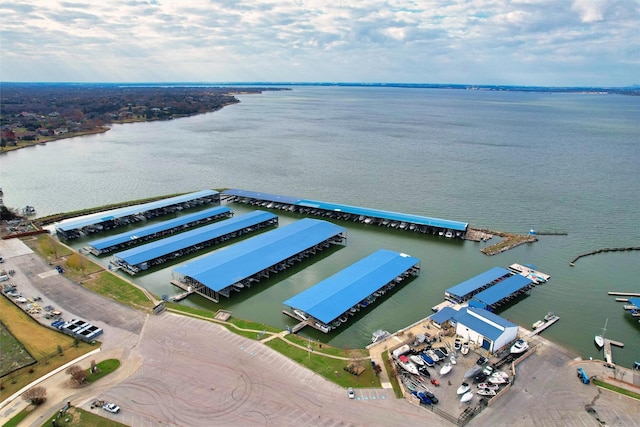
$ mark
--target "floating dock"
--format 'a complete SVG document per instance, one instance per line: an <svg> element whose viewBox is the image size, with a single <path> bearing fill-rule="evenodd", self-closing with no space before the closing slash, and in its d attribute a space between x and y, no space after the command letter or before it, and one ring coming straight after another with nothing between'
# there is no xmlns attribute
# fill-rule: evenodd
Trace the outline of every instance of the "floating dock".
<svg viewBox="0 0 640 427"><path fill-rule="evenodd" d="M640 297L640 293L634 292L623 292L612 291L608 292L608 295L613 296L617 296L636 297Z"/></svg>
<svg viewBox="0 0 640 427"><path fill-rule="evenodd" d="M539 334L555 323L560 319L560 317L556 315L554 315L542 325L539 327L533 330L529 335L531 337Z"/></svg>
<svg viewBox="0 0 640 427"><path fill-rule="evenodd" d="M623 343L618 341L612 340L605 338L604 341L604 346L603 348L604 352L604 356L607 363L612 364L613 364L611 345L614 345L622 348L624 345Z"/></svg>

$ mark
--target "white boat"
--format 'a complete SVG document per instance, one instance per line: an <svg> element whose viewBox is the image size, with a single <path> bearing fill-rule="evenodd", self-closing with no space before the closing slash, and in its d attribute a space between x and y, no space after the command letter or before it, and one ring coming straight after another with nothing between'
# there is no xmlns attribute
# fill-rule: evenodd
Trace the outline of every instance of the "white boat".
<svg viewBox="0 0 640 427"><path fill-rule="evenodd" d="M456 365L457 363L455 356L450 356L450 362L452 365Z"/></svg>
<svg viewBox="0 0 640 427"><path fill-rule="evenodd" d="M409 360L405 355L401 355L397 360L397 364L406 371L415 375L419 375L419 371L415 364L410 361Z"/></svg>
<svg viewBox="0 0 640 427"><path fill-rule="evenodd" d="M433 361L437 363L440 359L435 353L433 350L430 349L425 352Z"/></svg>
<svg viewBox="0 0 640 427"><path fill-rule="evenodd" d="M545 321L541 320L539 320L534 323L533 322L532 328L535 329L536 329L544 325L545 323Z"/></svg>
<svg viewBox="0 0 640 427"><path fill-rule="evenodd" d="M451 363L445 363L440 370L440 375L445 375L449 373L452 369L452 367Z"/></svg>
<svg viewBox="0 0 640 427"><path fill-rule="evenodd" d="M485 382L483 383L478 384L478 388L481 389L485 389L494 390L494 391L499 389L499 386L500 385L491 383Z"/></svg>
<svg viewBox="0 0 640 427"><path fill-rule="evenodd" d="M461 353L464 355L468 354L469 350L469 346L468 342L464 342L461 347Z"/></svg>
<svg viewBox="0 0 640 427"><path fill-rule="evenodd" d="M600 335L596 335L594 339L595 343L598 347L598 348L602 348L604 345L604 334L606 331L607 324L608 322L608 317L605 322L605 325L603 329L603 333Z"/></svg>
<svg viewBox="0 0 640 427"><path fill-rule="evenodd" d="M409 345L407 344L405 344L392 351L392 353L391 353L394 358L398 358L402 355L406 354L407 353L411 350Z"/></svg>
<svg viewBox="0 0 640 427"><path fill-rule="evenodd" d="M372 343L375 343L382 340L387 337L391 335L388 331L382 330L381 329L376 331L372 334Z"/></svg>
<svg viewBox="0 0 640 427"><path fill-rule="evenodd" d="M309 318L309 316L304 312L303 311L298 309L295 309L293 310L296 315L304 320L308 320Z"/></svg>
<svg viewBox="0 0 640 427"><path fill-rule="evenodd" d="M420 366L424 366L425 364L424 360L418 355L410 355L409 358L413 363Z"/></svg>
<svg viewBox="0 0 640 427"><path fill-rule="evenodd" d="M484 388L479 388L477 392L478 395L487 396L494 396L497 394L496 390Z"/></svg>
<svg viewBox="0 0 640 427"><path fill-rule="evenodd" d="M497 377L505 379L507 379L509 378L508 374L503 371L496 371L491 374L491 377Z"/></svg>
<svg viewBox="0 0 640 427"><path fill-rule="evenodd" d="M471 401L473 397L473 394L470 390L463 395L462 396L460 400L461 403L466 403Z"/></svg>
<svg viewBox="0 0 640 427"><path fill-rule="evenodd" d="M457 393L458 395L462 395L466 393L470 390L470 387L468 383L464 382L457 388L456 394Z"/></svg>
<svg viewBox="0 0 640 427"><path fill-rule="evenodd" d="M493 376L489 378L488 381L489 382L493 384L506 384L508 380L500 376Z"/></svg>
<svg viewBox="0 0 640 427"><path fill-rule="evenodd" d="M510 351L513 354L517 354L524 353L528 348L529 347L527 342L523 339L519 339L511 346Z"/></svg>

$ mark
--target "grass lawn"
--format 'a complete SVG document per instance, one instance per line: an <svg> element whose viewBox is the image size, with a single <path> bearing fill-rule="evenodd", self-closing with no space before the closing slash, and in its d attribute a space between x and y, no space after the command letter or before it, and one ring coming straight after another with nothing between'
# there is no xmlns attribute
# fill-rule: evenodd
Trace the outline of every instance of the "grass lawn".
<svg viewBox="0 0 640 427"><path fill-rule="evenodd" d="M0 320L0 377L5 375L17 368L24 367L36 362L36 360L24 347L21 342L17 340L6 326Z"/></svg>
<svg viewBox="0 0 640 427"><path fill-rule="evenodd" d="M81 284L88 289L98 294L105 296L128 306L146 311L153 308L153 304L143 292L124 279L105 270L101 265L97 264L80 254L75 253L66 246L62 245L54 238L47 234L43 234L35 237L24 239L24 243L41 257L53 265L61 265L65 270L64 275L71 280Z"/></svg>
<svg viewBox="0 0 640 427"><path fill-rule="evenodd" d="M5 399L32 381L60 366L96 348L96 347L86 343L80 342L74 345L75 340L71 337L40 325L27 314L4 297L0 297L0 319L11 333L38 362L28 367L12 373L2 379L2 390L0 390L0 401ZM58 349L63 350L60 356Z"/></svg>
<svg viewBox="0 0 640 427"><path fill-rule="evenodd" d="M596 379L593 379L592 382L596 385L603 388L613 391L620 394L628 396L635 399L640 400L640 394L628 390Z"/></svg>
<svg viewBox="0 0 640 427"><path fill-rule="evenodd" d="M153 304L145 294L145 293L125 280L107 271L103 271L92 276L92 278L83 282L82 285L88 289L98 294L102 295L126 305L138 309L148 310L153 308Z"/></svg>
<svg viewBox="0 0 640 427"><path fill-rule="evenodd" d="M368 387L381 387L380 380L374 373L369 361L365 360L361 362L365 370L362 374L358 376L348 373L344 369L350 362L350 360L344 360L327 357L312 351L305 350L295 347L280 339L273 339L264 344L268 346L333 382L343 387L365 388ZM348 353L342 355L349 358Z"/></svg>

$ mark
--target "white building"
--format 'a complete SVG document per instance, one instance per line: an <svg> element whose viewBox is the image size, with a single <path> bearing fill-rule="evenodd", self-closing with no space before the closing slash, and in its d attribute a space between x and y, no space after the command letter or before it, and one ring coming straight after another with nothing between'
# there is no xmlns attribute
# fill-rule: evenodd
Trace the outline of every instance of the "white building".
<svg viewBox="0 0 640 427"><path fill-rule="evenodd" d="M450 307L445 307L430 317L433 323L437 326L441 326L447 322L453 327L455 327L456 333L464 340L475 344L491 352L496 352L508 346L517 338L518 326L511 322L495 314L481 308L471 307L464 307L459 310L456 310Z"/></svg>

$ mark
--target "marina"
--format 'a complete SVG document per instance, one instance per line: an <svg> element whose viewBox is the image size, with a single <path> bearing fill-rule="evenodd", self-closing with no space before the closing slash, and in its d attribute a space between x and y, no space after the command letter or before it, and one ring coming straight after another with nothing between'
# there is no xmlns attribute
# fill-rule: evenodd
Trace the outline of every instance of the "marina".
<svg viewBox="0 0 640 427"><path fill-rule="evenodd" d="M218 251L197 260L174 269L173 274L174 280L186 286L190 286L200 295L214 302L219 302L221 296L230 297L231 292L250 287L283 271L311 256L335 246L346 244L346 230L334 224L319 220L309 219L301 219L286 226L275 229L227 247L224 251Z"/></svg>
<svg viewBox="0 0 640 427"><path fill-rule="evenodd" d="M317 329L325 333L340 327L344 323L348 322L349 317L362 310L369 309L377 299L401 284L407 282L420 273L420 260L407 254L380 249L328 278L283 302L284 305L291 307L298 317Z"/></svg>
<svg viewBox="0 0 640 427"><path fill-rule="evenodd" d="M114 254L111 263L115 266L132 275L160 265L164 263L174 261L189 254L204 250L258 231L264 228L277 226L279 218L270 212L254 211L242 215L180 233Z"/></svg>
<svg viewBox="0 0 640 427"><path fill-rule="evenodd" d="M212 208L182 216L155 224L137 228L112 236L93 241L87 245L86 250L96 256L126 249L132 246L144 243L151 240L167 237L173 234L185 231L224 218L230 218L233 214L230 208L222 206Z"/></svg>
<svg viewBox="0 0 640 427"><path fill-rule="evenodd" d="M113 229L152 218L159 217L185 209L214 203L218 204L220 200L219 192L212 190L203 190L201 191L159 200L154 202L145 203L97 213L76 218L65 220L55 224L55 231L60 238L66 240L76 239L82 236L105 230Z"/></svg>
<svg viewBox="0 0 640 427"><path fill-rule="evenodd" d="M450 238L464 239L468 228L468 223L381 210L293 197L277 195L267 193L235 189L222 191L221 200L228 203L238 203L270 209L277 209L309 216L324 217L344 221L359 222L363 224L372 225L425 234L437 235L441 237Z"/></svg>

